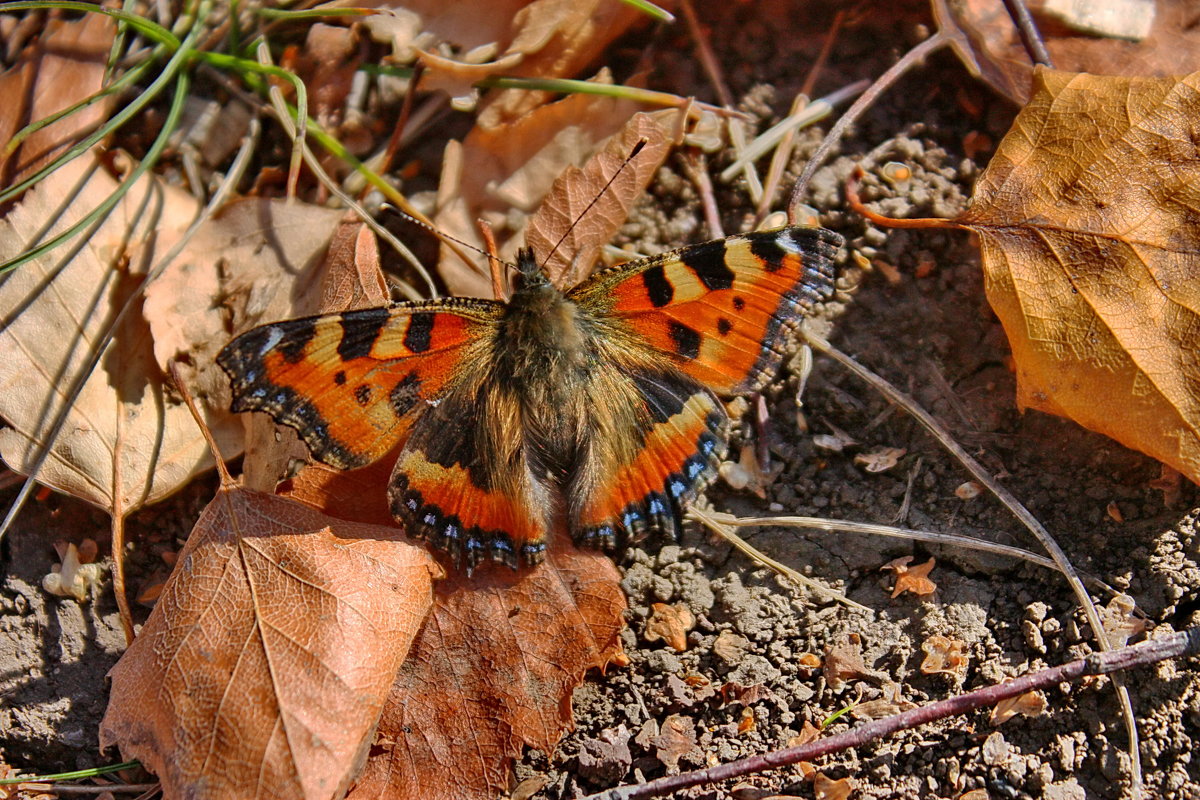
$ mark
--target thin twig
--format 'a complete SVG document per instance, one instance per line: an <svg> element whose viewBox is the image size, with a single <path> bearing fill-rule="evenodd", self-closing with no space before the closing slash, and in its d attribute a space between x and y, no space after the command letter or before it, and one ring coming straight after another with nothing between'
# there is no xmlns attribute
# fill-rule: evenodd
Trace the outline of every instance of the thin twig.
<svg viewBox="0 0 1200 800"><path fill-rule="evenodd" d="M1053 64L1049 53L1024 0L1004 0L1004 4L1017 30L1023 45L1034 64L1040 64L1053 69Z"/></svg>
<svg viewBox="0 0 1200 800"><path fill-rule="evenodd" d="M827 737L799 746L734 761L703 770L664 777L638 785L620 787L587 796L583 800L636 800L661 796L694 786L708 785L732 778L816 759L826 755L862 745L929 722L993 706L1001 701L1089 676L1112 674L1114 678L1117 671L1155 663L1167 659L1200 654L1200 627L1193 627L1169 636L1106 652L1091 654L1084 658L878 720L870 721L843 733Z"/></svg>

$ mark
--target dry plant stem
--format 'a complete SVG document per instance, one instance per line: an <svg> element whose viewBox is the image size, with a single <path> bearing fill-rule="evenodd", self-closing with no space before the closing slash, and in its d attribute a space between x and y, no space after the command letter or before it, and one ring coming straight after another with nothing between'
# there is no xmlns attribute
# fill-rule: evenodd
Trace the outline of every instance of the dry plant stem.
<svg viewBox="0 0 1200 800"><path fill-rule="evenodd" d="M1023 0L1004 0L1004 4L1017 29L1023 45L1031 59L1034 63L1053 68L1053 63L1026 4Z"/></svg>
<svg viewBox="0 0 1200 800"><path fill-rule="evenodd" d="M1089 676L1112 674L1119 670L1152 664L1167 659L1200 654L1200 627L1193 627L1169 636L1106 652L1091 654L1084 658L878 720L866 723L843 733L819 739L807 744L735 761L703 770L660 778L640 785L620 787L588 796L583 800L633 800L661 796L693 786L708 785L724 780L815 759L836 752L863 745L889 735L933 721L993 706L1001 701Z"/></svg>
<svg viewBox="0 0 1200 800"><path fill-rule="evenodd" d="M209 428L204 421L196 406L195 402L182 377L176 362L172 361L170 365L170 375L172 380L188 408L208 446L213 456L222 488L235 488L236 483L229 472L218 446Z"/></svg>
<svg viewBox="0 0 1200 800"><path fill-rule="evenodd" d="M504 264L499 257L497 244L492 226L485 220L481 218L476 223L485 245L485 249L488 260L493 295L494 299L502 301L506 299Z"/></svg>
<svg viewBox="0 0 1200 800"><path fill-rule="evenodd" d="M397 121L384 152L383 158L377 169L377 173L384 174L391 170L397 152L400 147L402 138L410 120L417 89L424 70L424 65L421 61L417 61L413 70Z"/></svg>
<svg viewBox="0 0 1200 800"><path fill-rule="evenodd" d="M424 280L431 297L439 297L436 285L428 272L415 256L389 231L382 226L358 203L344 191L325 171L313 153L306 140L299 142L304 162L323 185L346 206L355 212L364 223L378 236L389 243L395 250L406 258ZM270 99L277 121L282 125L289 136L294 136L295 122L287 112L286 104L279 88L273 85L269 91ZM422 299L417 296L409 299Z"/></svg>
<svg viewBox="0 0 1200 800"><path fill-rule="evenodd" d="M957 458L979 483L991 491L1034 536L1047 551L1070 586L1086 615L1099 651L1107 651L1111 649L1105 629L1095 606L1065 553L1041 523L1003 486L953 439L932 416L911 399L882 378L868 370L821 338L806 332L807 341L815 349L829 356L870 385L893 403L903 408L935 437L941 445ZM1135 799L1142 796L1141 766L1136 721L1127 687L1117 675L1113 680L1129 738L1129 754L1131 762L1131 790Z"/></svg>
<svg viewBox="0 0 1200 800"><path fill-rule="evenodd" d="M822 596L863 612L873 613L872 609L849 599L844 595L820 584L764 554L732 531L731 524L741 524L728 515L711 513L691 506L688 510L689 516L704 524L707 528L728 541L750 558L761 563L798 584Z"/></svg>
<svg viewBox="0 0 1200 800"><path fill-rule="evenodd" d="M60 795L98 795L106 792L115 793L139 793L156 792L160 787L159 783L147 784L115 784L93 785L49 784L30 783L32 784L19 784L14 788L32 793L39 792L45 792Z"/></svg>
<svg viewBox="0 0 1200 800"><path fill-rule="evenodd" d="M885 91L889 88L910 68L935 51L951 43L951 37L940 32L914 47L874 82L836 122L812 156L794 185L788 205L788 216L790 224L795 224L800 217L799 208L808 185L815 173L851 124Z"/></svg>
<svg viewBox="0 0 1200 800"><path fill-rule="evenodd" d="M681 0L680 10L696 44L697 56L713 87L718 99L719 104L727 109L732 109L734 105L734 99L724 80L720 65L698 20L691 0Z"/></svg>
<svg viewBox="0 0 1200 800"><path fill-rule="evenodd" d="M767 215L774 201L785 168L790 159L797 130L791 128L775 148L764 185L763 195L756 209L755 221L757 226ZM790 116L795 116L807 105L814 89L817 78L827 62L838 33L846 15L845 9L836 12L820 51L791 106Z"/></svg>
<svg viewBox="0 0 1200 800"><path fill-rule="evenodd" d="M707 160L703 153L686 153L684 157L683 163L688 176L696 186L699 194L710 238L714 239L725 238L711 179L707 171Z"/></svg>
<svg viewBox="0 0 1200 800"><path fill-rule="evenodd" d="M849 208L873 223L884 227L914 229L953 228L970 232L971 229L950 219L940 218L893 218L878 213L864 205L858 192L858 186L866 171L860 166L856 166L847 180L844 188Z"/></svg>
<svg viewBox="0 0 1200 800"><path fill-rule="evenodd" d="M905 528L879 524L801 516L757 517L738 517L721 512L707 512L702 516L690 508L688 512L707 525L710 519L714 524L737 527L765 526L790 527L828 532L856 533L915 541L944 546L986 552L1023 561L1059 572L1057 564L1049 558L1022 548L1006 545L966 536ZM1094 588L1111 596L1122 594L1097 577L1081 571L1081 578Z"/></svg>

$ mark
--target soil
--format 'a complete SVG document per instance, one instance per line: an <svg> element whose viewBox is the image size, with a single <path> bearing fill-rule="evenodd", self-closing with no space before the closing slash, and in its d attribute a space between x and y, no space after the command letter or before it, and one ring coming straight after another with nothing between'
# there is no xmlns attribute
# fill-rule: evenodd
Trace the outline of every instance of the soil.
<svg viewBox="0 0 1200 800"><path fill-rule="evenodd" d="M544 783L540 798L568 798L666 773L668 763L687 770L775 749L854 702L890 698L921 704L1079 657L1092 649L1089 630L1063 578L1052 571L1008 558L854 534L807 533L770 527L742 531L759 550L869 609L863 612L796 585L694 527L679 543L626 552L620 562L631 609L623 643L632 663L589 678L574 694L576 726L553 753L528 752L515 776ZM1130 595L1157 634L1195 624L1200 601L1200 496L1186 481L1175 499L1149 486L1161 470L1156 462L1064 420L1017 410L1004 333L986 303L978 252L960 232L882 231L844 210L841 187L853 163L899 161L913 169L913 179L897 186L867 182L866 197L894 216L951 216L963 208L988 153L967 158L963 138L974 130L1000 141L1014 110L988 96L948 57L899 84L872 110L814 182L809 202L847 239L844 290L828 310L834 344L918 399L1048 527L1077 567ZM970 536L1037 549L1030 536L987 494L962 500L955 491L971 477L916 424L835 364L819 356L797 407L798 376L789 370L766 392L772 480L762 499L720 483L707 494L712 507L742 515L792 514L867 521ZM83 604L46 594L40 583L54 561L53 539L107 538L107 517L67 498L53 496L30 504L0 550L0 746L8 763L31 770L74 769L103 763L96 732L106 701L105 674L125 647L108 583ZM1129 795L1127 743L1111 680L1103 679L1048 691L1046 712L992 726L985 712L938 722L814 764L827 777L853 779L855 798L956 798L980 788L991 798L1115 798ZM1152 797L1200 799L1200 769L1190 745L1200 734L1200 675L1192 658L1126 674L1139 724L1144 777ZM764 19L730 3L706 18L732 85L765 128L785 112L808 66L771 44ZM694 188L670 163L623 232L626 242L647 252L704 238ZM134 575L161 570L154 543L179 545L214 485L200 480L180 496L131 520ZM877 73L906 43L848 38L834 50L824 87ZM643 636L653 602L685 605L696 619L683 653ZM836 687L803 660L854 640L859 639L867 674ZM933 595L890 597L894 576L880 567L901 556L936 560ZM922 645L936 634L961 641L970 660L964 679L921 672ZM663 51L652 87L705 92L690 51ZM813 797L800 768L785 768L744 781L767 793ZM749 214L742 188L717 186L727 232L743 229ZM868 473L854 457L881 447L906 451L887 472ZM819 449L811 436L843 431L856 443L841 452ZM680 795L699 798L733 798L736 785L720 785ZM820 138L815 130L802 136L797 166ZM863 273L848 256L853 251L877 265ZM846 714L827 728L835 733L856 722ZM805 42L820 44L816 21Z"/></svg>

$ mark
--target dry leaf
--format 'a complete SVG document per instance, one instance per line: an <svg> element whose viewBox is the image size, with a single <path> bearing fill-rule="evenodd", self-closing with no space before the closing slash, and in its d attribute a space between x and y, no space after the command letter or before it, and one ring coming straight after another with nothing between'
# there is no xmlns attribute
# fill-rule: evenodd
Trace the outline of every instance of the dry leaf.
<svg viewBox="0 0 1200 800"><path fill-rule="evenodd" d="M616 232L665 159L672 144L670 134L653 115L635 114L620 132L581 169L570 167L563 171L529 223L525 233L525 244L545 260L544 267L551 280L560 287L574 286L588 276L597 262L600 250ZM609 182L637 145L643 142L642 150L621 170L615 181ZM574 223L566 239L561 238ZM557 243L558 249L551 253Z"/></svg>
<svg viewBox="0 0 1200 800"><path fill-rule="evenodd" d="M1038 70L1034 97L1020 114L976 186L974 204L956 221L976 231L980 238L989 303L1003 322L1016 362L1019 405L1067 417L1175 467L1194 481L1200 480L1200 308L1195 252L1200 249L1192 209L1200 206L1200 162L1194 144L1194 121L1200 113L1200 74L1162 80L1111 78Z"/></svg>
<svg viewBox="0 0 1200 800"><path fill-rule="evenodd" d="M817 773L814 777L814 800L847 800L855 787L853 782L849 777L836 780L829 778L822 773Z"/></svg>
<svg viewBox="0 0 1200 800"><path fill-rule="evenodd" d="M1061 70L1116 76L1143 77L1177 75L1200 69L1200 35L1195 24L1195 5L1189 0L1123 0L1107 4L1118 8L1104 20L1098 21L1101 3L1051 0L1039 4L1045 43L1054 64ZM954 49L972 72L1017 103L1027 102L1034 79L1033 67L1002 0L935 0L933 7L940 28L955 31Z"/></svg>
<svg viewBox="0 0 1200 800"><path fill-rule="evenodd" d="M1019 714L1029 717L1039 716L1045 712L1048 704L1041 692L1034 691L1025 693L1015 698L1009 698L998 703L992 710L989 721L994 726L1000 725Z"/></svg>
<svg viewBox="0 0 1200 800"><path fill-rule="evenodd" d="M100 227L64 263L64 248L15 269L0 287L0 306L5 316L0 338L0 415L12 426L0 432L0 455L14 471L28 472L47 443L52 423L63 410L71 386L88 365L92 349L143 280L147 269L170 245L190 216L195 201L178 191L145 177L119 202ZM169 495L211 464L211 456L187 409L167 392L155 357L151 329L143 318L141 300L136 300L115 331L115 338L81 387L37 480L106 509L117 517ZM27 249L52 221L51 234L79 220L114 190L116 182L84 156L51 174L0 222L0 258L8 259ZM236 450L238 426L228 414L209 411L208 421L223 449ZM149 191L158 199L150 204L160 209L157 221L143 211ZM154 241L132 258L129 245L144 238ZM211 305L213 295L205 295L204 306Z"/></svg>
<svg viewBox="0 0 1200 800"><path fill-rule="evenodd" d="M544 564L517 572L489 563L469 579L458 573L438 585L435 605L392 689L370 759L349 798L353 800L381 797L419 797L425 800L491 800L509 786L509 765L525 745L551 753L562 732L571 726L570 695L588 669L604 667L620 649L619 634L625 605L614 563L604 554L576 550L566 542L556 542Z"/></svg>
<svg viewBox="0 0 1200 800"><path fill-rule="evenodd" d="M981 484L975 481L966 481L955 488L954 492L955 496L962 500L970 500L976 498L983 492L983 488Z"/></svg>
<svg viewBox="0 0 1200 800"><path fill-rule="evenodd" d="M687 650L687 633L695 624L695 617L685 604L670 605L662 603L654 603L649 617L646 622L643 637L649 643L663 641L679 653Z"/></svg>
<svg viewBox="0 0 1200 800"><path fill-rule="evenodd" d="M124 758L137 758L161 779L165 795L194 797L331 798L344 791L360 764L393 679L431 604L433 576L440 571L424 549L405 542L396 530L334 520L291 500L239 489L222 489L199 519L153 612L133 644L110 673L112 685L109 707L101 726L101 748L118 743Z"/></svg>
<svg viewBox="0 0 1200 800"><path fill-rule="evenodd" d="M894 468L902 457L907 453L907 449L890 447L880 447L868 453L857 454L854 458L854 463L862 465L868 473L880 473Z"/></svg>
<svg viewBox="0 0 1200 800"><path fill-rule="evenodd" d="M850 709L850 714L857 719L868 720L874 720L883 719L917 707L915 703L904 699L901 695L901 689L900 684L888 681L884 688L884 696L876 699L856 704Z"/></svg>
<svg viewBox="0 0 1200 800"><path fill-rule="evenodd" d="M663 721L659 734L652 742L656 758L665 765L669 774L677 773L680 769L679 763L682 759L695 764L703 763L704 754L696 741L695 722L692 718L676 714L672 714Z"/></svg>
<svg viewBox="0 0 1200 800"><path fill-rule="evenodd" d="M375 233L352 212L345 216L333 234L323 264L317 271L322 277L319 313L341 312L385 305L390 302L390 294L381 268L378 242Z"/></svg>
<svg viewBox="0 0 1200 800"><path fill-rule="evenodd" d="M797 747L817 740L821 735L822 731L810 721L806 719L799 734L789 739L785 745L789 748Z"/></svg>
<svg viewBox="0 0 1200 800"><path fill-rule="evenodd" d="M65 597L71 597L81 604L89 597L93 588L102 582L103 572L101 565L93 563L82 556L74 543L68 543L61 555L62 561L52 567L52 571L44 576L42 582L43 589L49 593Z"/></svg>
<svg viewBox="0 0 1200 800"><path fill-rule="evenodd" d="M965 642L939 635L932 635L921 646L926 655L920 666L922 674L948 674L954 677L956 684L961 684L965 679L970 657L965 653Z"/></svg>
<svg viewBox="0 0 1200 800"><path fill-rule="evenodd" d="M5 147L13 135L28 123L44 119L84 99L101 89L116 26L113 18L99 14L86 14L77 20L49 19L41 33L18 57L12 67L0 76L0 96L6 100L0 107L0 148ZM31 175L107 119L114 98L110 96L77 111L33 133L11 155L0 150L0 189L16 184Z"/></svg>
<svg viewBox="0 0 1200 800"><path fill-rule="evenodd" d="M891 597L896 598L905 591L909 591L919 596L927 596L937 590L937 584L927 577L936 564L936 559L931 557L927 562L910 568L908 564L913 560L913 556L906 556L894 560L883 566L880 570L893 570L897 576Z"/></svg>
<svg viewBox="0 0 1200 800"><path fill-rule="evenodd" d="M823 675L830 688L836 692L841 690L849 680L862 677L869 677L877 674L865 667L862 653L861 636L852 632L841 642L826 648L823 669Z"/></svg>
<svg viewBox="0 0 1200 800"><path fill-rule="evenodd" d="M1145 631L1149 626L1148 620L1137 615L1136 603L1131 596L1122 594L1113 597L1100 613L1109 646L1115 649L1126 646L1129 640Z"/></svg>

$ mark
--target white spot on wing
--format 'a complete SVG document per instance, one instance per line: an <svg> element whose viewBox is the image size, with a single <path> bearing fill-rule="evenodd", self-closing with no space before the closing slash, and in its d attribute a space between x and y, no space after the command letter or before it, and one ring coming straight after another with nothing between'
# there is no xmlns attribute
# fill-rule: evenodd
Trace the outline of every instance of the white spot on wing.
<svg viewBox="0 0 1200 800"><path fill-rule="evenodd" d="M282 339L284 335L282 329L276 326L270 326L267 331L267 336L262 347L261 346L259 355L262 356L275 347Z"/></svg>
<svg viewBox="0 0 1200 800"><path fill-rule="evenodd" d="M787 231L782 231L776 235L776 242L781 248L790 253L797 254L801 254L800 246L795 242Z"/></svg>

